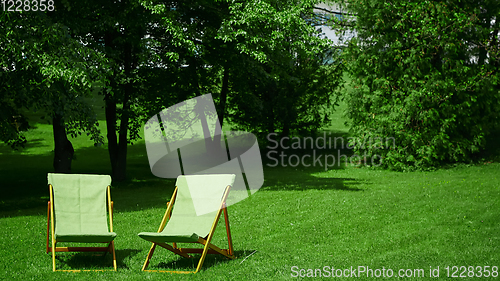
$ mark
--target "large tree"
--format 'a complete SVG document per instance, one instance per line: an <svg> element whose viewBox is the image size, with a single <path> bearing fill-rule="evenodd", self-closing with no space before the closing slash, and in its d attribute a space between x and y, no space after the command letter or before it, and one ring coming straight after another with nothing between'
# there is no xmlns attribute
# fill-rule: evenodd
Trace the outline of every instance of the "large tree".
<svg viewBox="0 0 500 281"><path fill-rule="evenodd" d="M314 133L329 121L328 116L336 102L336 96L334 92L340 82L342 66L337 59L333 64L325 64L325 56L335 48L329 39L321 37L319 32L315 27L313 9L318 1L295 1L247 1L243 3L233 3L230 8L230 16L223 22L219 37L229 44L234 44L236 50L231 75L231 91L229 96L230 120L237 126L256 133L262 137L273 132L279 132L282 136Z"/></svg>
<svg viewBox="0 0 500 281"><path fill-rule="evenodd" d="M332 92L340 79L339 65L324 65L324 56L333 46L328 39L322 39L310 20L313 8L317 1L250 1L242 2L220 1L200 1L185 3L176 3L161 1L152 1L149 8L161 17L169 39L178 44L166 44L173 53L168 59L179 66L169 70L179 78L175 84L193 95L211 93L217 101L217 109L221 124L230 119L231 125L263 135L276 131L285 135L311 132L316 130L327 121L328 106L334 103ZM187 74L190 79L184 80L183 74Z"/></svg>
<svg viewBox="0 0 500 281"><path fill-rule="evenodd" d="M105 73L102 94L105 102L108 148L114 181L126 179L127 145L136 138L143 121L163 108L191 97L211 93L217 101L217 108L221 121L229 119L243 127L255 132L279 131L284 134L316 129L324 118L326 111L320 107L330 102L330 94L335 82L326 78L333 69L322 65L322 55L330 46L330 41L316 37L316 30L306 19L311 12L314 1L252 1L248 3L239 3L228 1L149 1L131 0L121 1L109 0L105 1L90 0L75 2L63 1L56 6L56 11L50 14L52 20L66 27L67 36L87 49L105 57L107 63L95 62L96 66ZM253 106L247 107L249 101Z"/></svg>
<svg viewBox="0 0 500 281"><path fill-rule="evenodd" d="M76 135L86 131L97 143L101 140L95 116L90 106L84 99L90 92L91 84L99 75L93 64L102 60L99 56L69 36L66 27L53 21L46 13L37 13L17 12L15 13L3 13L0 17L0 24L4 32L0 36L0 48L2 52L0 59L0 75L1 79L0 92L0 109L1 113L0 126L0 132L1 140L14 146L20 145L25 141L21 131L27 128L26 110L35 110L45 112L52 120L54 136L54 168L56 172L70 172L74 150L71 143L68 139L67 134Z"/></svg>
<svg viewBox="0 0 500 281"><path fill-rule="evenodd" d="M127 147L129 143L138 138L138 132L141 127L137 103L142 93L141 83L146 86L145 76L146 72L140 70L151 68L150 62L151 56L148 52L147 43L152 40L148 37L155 26L153 15L144 8L138 0L117 1L111 0L105 1L90 0L75 2L62 2L55 13L54 18L68 27L69 34L93 50L103 55L107 61L105 72L105 82L102 86L101 93L105 102L105 110L107 133L107 144L111 165L113 179L118 181L126 179L127 153Z"/></svg>
<svg viewBox="0 0 500 281"><path fill-rule="evenodd" d="M444 163L470 161L485 147L486 136L499 126L500 106L500 95L499 74L500 58L498 48L500 23L499 19L500 7L496 1L411 1L399 0L393 1L344 1L345 6L355 17L346 17L346 22L335 22L339 25L354 26L357 36L350 41L344 57L352 78L350 91L344 96L348 107L347 116L356 140L355 146L358 152L383 156L383 165L399 170L430 167Z"/></svg>
<svg viewBox="0 0 500 281"><path fill-rule="evenodd" d="M140 88L147 89L140 98L150 117L163 108L188 98L209 93L214 97L220 122L231 121L231 125L263 135L276 131L286 135L313 132L326 123L329 110L335 101L332 93L340 78L340 65L324 65L324 54L332 50L331 40L321 38L310 20L315 1L249 1L243 4L227 1L200 1L185 2L150 1L145 6L157 16L156 28L150 31L148 46L156 56L151 56L153 67L143 70L148 83Z"/></svg>

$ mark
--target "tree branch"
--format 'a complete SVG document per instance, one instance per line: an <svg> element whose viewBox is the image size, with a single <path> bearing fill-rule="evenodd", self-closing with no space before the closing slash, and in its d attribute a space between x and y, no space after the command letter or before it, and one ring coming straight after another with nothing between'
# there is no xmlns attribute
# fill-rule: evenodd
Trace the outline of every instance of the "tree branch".
<svg viewBox="0 0 500 281"><path fill-rule="evenodd" d="M325 12L333 14L342 15L353 16L357 16L357 14L355 14L340 12L334 11L327 9L315 6L314 9L315 9Z"/></svg>

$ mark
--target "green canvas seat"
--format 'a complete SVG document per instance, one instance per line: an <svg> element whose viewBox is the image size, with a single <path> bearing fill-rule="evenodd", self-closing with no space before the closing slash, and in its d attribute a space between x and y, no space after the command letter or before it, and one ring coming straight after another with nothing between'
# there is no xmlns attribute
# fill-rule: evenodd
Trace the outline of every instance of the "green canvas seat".
<svg viewBox="0 0 500 281"><path fill-rule="evenodd" d="M53 263L53 271L56 271L55 260L55 252L110 252L113 256L113 265L115 271L116 269L116 261L114 245L114 241L116 234L113 230L112 220L113 206L110 196L110 188L111 180L110 176L106 175L64 174L60 174L48 173L48 179L50 198L48 209L47 242L47 253L52 251ZM108 247L56 247L57 242L102 243L108 243ZM49 246L49 229L52 235L51 246ZM108 228L108 221L107 208L109 211L109 231Z"/></svg>
<svg viewBox="0 0 500 281"><path fill-rule="evenodd" d="M146 270L154 251L155 247L158 245L184 257L190 257L188 253L201 253L202 255L195 271L177 271L147 270L148 271L158 271L176 273L195 273L200 270L205 258L206 254L221 254L229 258L234 259L233 251L226 205L225 204L230 188L233 184L236 176L232 174L212 174L208 175L196 175L180 176L177 178L176 187L171 199L167 204L167 209L157 232L142 232L137 235L142 238L148 241L153 242L142 270ZM218 221L223 212L228 240L228 249L221 249L210 243ZM201 243L205 248L181 248L177 247L176 243ZM172 243L172 246L166 243Z"/></svg>
<svg viewBox="0 0 500 281"><path fill-rule="evenodd" d="M112 232L104 233L100 234L92 233L88 233L84 232L80 233L67 233L55 234L56 240L58 242L74 242L97 243L104 243L113 241L116 236L116 233Z"/></svg>

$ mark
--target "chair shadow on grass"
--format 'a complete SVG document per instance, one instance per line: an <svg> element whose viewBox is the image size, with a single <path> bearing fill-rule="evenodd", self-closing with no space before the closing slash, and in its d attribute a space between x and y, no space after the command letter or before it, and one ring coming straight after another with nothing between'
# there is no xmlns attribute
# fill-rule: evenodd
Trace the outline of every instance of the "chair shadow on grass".
<svg viewBox="0 0 500 281"><path fill-rule="evenodd" d="M151 262L148 269L157 270L173 270L194 271L198 264L201 254L191 254L192 258L184 258L167 251L167 254L162 254L161 257L162 261L155 263ZM236 262L240 263L250 254L246 254L254 252L253 250L238 250L233 252L237 259L232 260L222 255L212 254L207 255L201 269L202 271L220 264L231 262ZM154 256L153 258L159 258Z"/></svg>
<svg viewBox="0 0 500 281"><path fill-rule="evenodd" d="M56 255L56 269L59 270L113 270L112 256L110 253L92 252L57 252ZM118 261L118 255L117 257L117 263Z"/></svg>
<svg viewBox="0 0 500 281"><path fill-rule="evenodd" d="M126 264L126 260L130 259L135 256L139 253L141 252L141 250L135 249L117 249L116 252L117 265L118 269L130 269Z"/></svg>
<svg viewBox="0 0 500 281"><path fill-rule="evenodd" d="M74 252L72 253L56 253L56 260L58 260L57 269L86 270L113 270L112 261L112 256L110 253L92 252ZM135 249L118 249L115 250L117 265L118 270L123 269L129 269L125 261L135 256L142 251Z"/></svg>

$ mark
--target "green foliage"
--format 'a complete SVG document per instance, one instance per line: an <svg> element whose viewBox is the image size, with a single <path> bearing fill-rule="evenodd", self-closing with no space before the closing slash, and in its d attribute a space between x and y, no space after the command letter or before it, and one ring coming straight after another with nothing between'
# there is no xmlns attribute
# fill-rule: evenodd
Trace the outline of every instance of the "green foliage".
<svg viewBox="0 0 500 281"><path fill-rule="evenodd" d="M24 106L36 110L50 109L52 113L64 116L69 134L79 134L85 130L95 136L96 130L88 126L93 124L92 113L85 104L84 96L98 87L105 101L107 134L113 171L121 170L119 178L125 178L126 145L140 137L139 131L144 121L164 108L191 97L211 93L217 103L220 118L232 121L237 127L258 133L280 132L285 135L313 133L328 121L329 108L336 103L334 91L339 82L342 65L323 65L324 56L333 47L329 40L320 38L316 29L309 20L315 1L252 1L244 3L228 1L109 1L88 0L76 2L62 1L54 12L43 14L31 14L17 13L14 17L19 17L19 22L6 21L7 30L20 38L18 46L10 48L17 53L16 62L23 62L31 72L9 71L10 78L15 74L20 76L5 83L6 87L15 87L14 81L31 81L29 90L21 85L15 99ZM23 46L33 47L27 59L23 59ZM14 29L15 25L22 26L23 35ZM45 21L43 25L29 22L31 20ZM21 99L24 90L27 100Z"/></svg>
<svg viewBox="0 0 500 281"><path fill-rule="evenodd" d="M478 153L484 149L486 135L499 128L500 102L498 35L500 7L493 1L423 1L419 2L397 1L353 1L345 6L357 16L352 21L358 36L351 41L344 55L352 81L345 97L348 106L347 113L353 134L359 139L354 145L357 152L381 155L385 167L401 170L431 167L445 163L472 161ZM389 146L385 143L388 138L393 138Z"/></svg>
<svg viewBox="0 0 500 281"><path fill-rule="evenodd" d="M69 133L74 135L86 132L96 142L102 142L94 112L84 98L90 94L92 82L98 79L101 75L97 69L96 65L102 65L104 59L100 56L69 36L67 28L61 24L53 22L51 18L44 13L31 13L18 12L1 14L0 24L5 32L0 37L0 47L2 51L0 58L0 75L1 79L0 90L0 107L2 114L0 118L0 140L14 145L22 143L25 137L19 132L26 128L27 121L22 109L27 110L41 111L50 116L57 115L63 116L67 123Z"/></svg>
<svg viewBox="0 0 500 281"><path fill-rule="evenodd" d="M329 40L318 37L315 28L304 18L309 14L317 1L296 1L292 0L280 1L273 0L263 1L259 1L255 0L238 3L233 3L230 7L230 17L223 22L218 38L230 42L235 41L239 51L248 54L253 58L260 62L264 62L277 59L271 56L272 53L280 53L284 56L283 51L288 52L289 57L296 55L302 56L307 55L314 55L325 51L324 48L330 45Z"/></svg>
<svg viewBox="0 0 500 281"><path fill-rule="evenodd" d="M340 80L342 68L341 64L323 65L324 57L333 47L332 42L325 38L321 38L317 30L307 19L310 18L315 1L247 1L243 3L232 3L229 9L231 15L222 24L217 38L235 46L234 57L231 61L231 93L229 97L229 119L236 127L253 132L262 137L272 132L279 132L283 135L301 135L314 133L328 121L328 109L337 104L335 92Z"/></svg>
<svg viewBox="0 0 500 281"><path fill-rule="evenodd" d="M174 104L188 98L209 93L217 94L220 90L221 69L229 56L228 52L229 46L225 46L221 40L216 39L216 35L222 21L228 12L228 4L224 1L201 1L184 2L146 1L142 4L155 15L156 26L150 28L150 35L148 46L152 49L149 59L149 68L142 73L148 80L148 84L143 84L146 95L150 95L149 101L154 101L155 97L164 96L163 101L153 102L157 105L150 113L157 114L153 110L160 109Z"/></svg>
<svg viewBox="0 0 500 281"><path fill-rule="evenodd" d="M250 59L241 62L240 72L234 74L232 94L229 98L229 116L231 123L238 128L254 132L263 139L270 132L279 132L284 135L310 135L329 122L329 109L336 105L335 89L338 85L334 77L339 77L341 73L341 67L337 65L320 65L319 60L302 60L298 63L294 60L289 60L290 68L277 65L279 61L272 60L268 63L262 64Z"/></svg>
<svg viewBox="0 0 500 281"><path fill-rule="evenodd" d="M151 37L151 45L155 50L153 60L166 67L145 71L148 83L143 85L144 93L143 108L152 115L165 107L193 96L210 93L216 99L219 116L223 116L235 127L260 134L277 131L287 134L313 132L327 121L328 110L336 101L333 92L338 83L341 69L339 65L322 65L324 54L332 48L331 41L319 37L315 28L306 20L311 13L315 1L255 1L239 2L202 0L186 2L147 1L142 4L160 17L157 29ZM162 100L157 95L164 95Z"/></svg>

